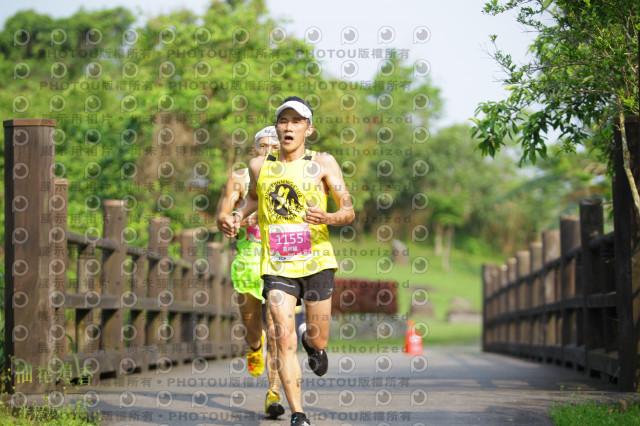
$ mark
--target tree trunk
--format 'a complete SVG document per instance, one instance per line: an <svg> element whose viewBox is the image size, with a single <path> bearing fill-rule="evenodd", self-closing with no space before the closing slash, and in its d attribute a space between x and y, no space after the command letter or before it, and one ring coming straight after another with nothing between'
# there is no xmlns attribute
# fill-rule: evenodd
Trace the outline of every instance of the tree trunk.
<svg viewBox="0 0 640 426"><path fill-rule="evenodd" d="M443 251L443 237L444 227L441 223L436 223L435 228L435 236L434 243L435 255L437 256L441 256Z"/></svg>
<svg viewBox="0 0 640 426"><path fill-rule="evenodd" d="M445 229L445 242L442 261L442 266L444 271L447 272L450 270L451 263L450 265L451 250L453 245L453 240L455 231L455 227L450 226Z"/></svg>
<svg viewBox="0 0 640 426"><path fill-rule="evenodd" d="M638 213L640 214L640 198L631 169L629 162L630 155L629 151L627 138L624 112L621 105L619 109L620 129L621 139L622 143L623 159L623 165L629 184L634 204Z"/></svg>

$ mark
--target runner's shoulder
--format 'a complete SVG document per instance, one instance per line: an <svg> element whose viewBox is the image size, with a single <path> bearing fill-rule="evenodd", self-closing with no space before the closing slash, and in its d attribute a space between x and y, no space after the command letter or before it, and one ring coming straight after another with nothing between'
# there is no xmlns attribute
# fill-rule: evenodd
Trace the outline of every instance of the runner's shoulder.
<svg viewBox="0 0 640 426"><path fill-rule="evenodd" d="M231 178L235 181L240 181L245 180L250 169L246 168L242 168L244 169L233 170L231 174Z"/></svg>
<svg viewBox="0 0 640 426"><path fill-rule="evenodd" d="M318 152L314 155L313 159L317 162L322 165L335 164L337 164L337 161L333 155L327 152Z"/></svg>
<svg viewBox="0 0 640 426"><path fill-rule="evenodd" d="M323 169L327 170L331 170L339 167L337 161L333 155L327 152L319 152L314 155L314 159Z"/></svg>
<svg viewBox="0 0 640 426"><path fill-rule="evenodd" d="M257 175L257 173L261 168L265 160L266 156L265 155L261 155L253 158L249 161L249 169Z"/></svg>

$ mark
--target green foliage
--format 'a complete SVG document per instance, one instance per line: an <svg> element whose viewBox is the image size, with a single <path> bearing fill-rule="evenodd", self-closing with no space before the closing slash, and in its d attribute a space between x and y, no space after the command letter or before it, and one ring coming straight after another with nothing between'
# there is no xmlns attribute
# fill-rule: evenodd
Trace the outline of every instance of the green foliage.
<svg viewBox="0 0 640 426"><path fill-rule="evenodd" d="M186 10L152 18L137 27L135 15L123 8L93 12L80 10L70 18L56 19L31 11L21 12L8 19L0 37L0 70L22 77L0 81L0 89L14 96L14 104L6 103L0 109L5 117L43 117L56 119L56 176L69 178L69 229L99 235L102 229L101 206L105 199L125 199L128 210L128 241L139 246L146 244L148 219L154 216L170 217L173 230L196 227L212 223L222 187L231 169L246 167L255 132L274 121L273 113L284 97L296 94L309 100L315 112L316 132L309 141L311 149L332 152L341 163L354 196L361 228L369 228L383 217L410 213L413 194L424 189L424 178L411 176L412 165L425 151L430 119L438 113L441 102L428 78L414 76L414 69L403 64L407 52L389 51L379 58L384 63L374 81L364 84L328 79L321 74L322 64L314 59L309 45L291 35L275 40L272 32L279 24L270 19L262 1L213 2L202 17ZM387 209L379 211L375 202L380 196L393 201ZM383 172L375 176L379 163Z"/></svg>
<svg viewBox="0 0 640 426"><path fill-rule="evenodd" d="M0 425L11 425L15 424L26 425L42 425L46 426L69 425L73 426L92 425L99 425L101 421L100 413L94 414L90 414L85 403L82 400L75 403L60 407L51 407L47 405L21 408L12 410L3 406L0 410Z"/></svg>
<svg viewBox="0 0 640 426"><path fill-rule="evenodd" d="M430 141L424 156L429 161L429 171L426 180L429 195L428 222L457 227L458 231L458 246L471 251L491 250L510 254L538 238L540 233L547 230L557 228L559 215L577 213L579 198L592 197L611 198L608 183L603 177L605 167L596 160L599 156L597 150L579 152L572 156L553 156L532 166L528 161L521 162L522 169L517 169L511 157L519 155L515 152L494 158L484 158L477 153L478 149L466 126L454 126L441 130Z"/></svg>
<svg viewBox="0 0 640 426"><path fill-rule="evenodd" d="M82 399L76 399L66 404L57 405L58 396L55 397L55 402L51 400L49 395L44 395L44 400L45 404L39 406L38 404L12 407L5 402L9 400L6 393L8 388L12 383L10 376L11 368L3 368L0 378L0 425L12 425L16 424L25 425L48 425L52 426L57 425L99 425L101 421L101 414L98 412L90 413L88 407L88 400ZM68 398L66 386L63 385L62 391L66 398ZM76 365L78 368L78 362L76 356ZM67 335L70 340L72 339Z"/></svg>
<svg viewBox="0 0 640 426"><path fill-rule="evenodd" d="M376 232L380 225L392 223L395 238L409 238L417 225L456 227L463 238L486 238L494 247L505 248L504 235L487 232L496 223L509 223L522 234L511 243L525 241L548 224L547 215L528 214L521 201L500 194L523 182L508 161L489 162L478 156L466 127L458 126L430 135L431 120L438 115L442 104L438 89L404 62L406 51L384 51L378 73L371 82L347 82L324 76L308 45L290 35L274 43L272 32L279 24L270 19L262 2L214 2L202 17L186 10L152 18L136 27L136 17L124 8L93 12L81 10L70 18L54 19L31 11L21 12L9 19L0 35L0 65L6 73L30 71L27 78L0 81L0 88L30 102L24 112L9 110L13 105L0 106L5 117L45 117L57 119L56 146L56 176L69 178L69 229L100 236L102 227L101 203L107 199L125 199L128 210L127 242L145 246L149 217L169 216L174 230L211 224L228 171L246 166L254 132L272 123L274 110L285 96L296 94L306 98L313 108L316 131L307 142L312 149L331 152L341 165L357 211L355 227L358 232ZM542 200L546 206L553 204L544 191L529 204ZM504 125L491 125L498 132Z"/></svg>
<svg viewBox="0 0 640 426"><path fill-rule="evenodd" d="M426 156L429 160L429 172L426 178L428 187L434 189L429 192L429 203L432 210L432 220L443 225L460 227L467 222L470 216L477 207L476 196L483 193L497 182L498 176L506 180L514 173L509 169L500 171L495 164L484 161L482 157L477 154L472 141L468 136L468 126L459 125L443 129L432 139L427 148Z"/></svg>
<svg viewBox="0 0 640 426"><path fill-rule="evenodd" d="M355 227L365 231L374 231L388 218L404 219L394 229L401 235L408 235L413 226L425 222L425 212L414 208L414 198L427 191L427 177L421 172L427 167L429 143L429 127L431 119L437 115L441 105L439 90L431 86L428 80L415 80L412 69L403 65L400 52L393 52L371 84L347 83L333 80L328 82L329 87L336 87L331 96L322 97L322 104L318 110L324 121L315 125L322 137L312 148L330 151L342 166L346 182L355 202L356 216Z"/></svg>
<svg viewBox="0 0 640 426"><path fill-rule="evenodd" d="M575 152L577 146L584 145L593 138L593 145L602 153L602 161L611 165L612 135L612 118L617 118L619 110L626 114L638 114L638 32L640 28L640 4L635 0L585 1L563 0L511 0L503 3L493 0L485 4L485 12L494 15L516 10L518 22L538 34L530 49L531 61L523 65L517 64L510 55L496 48L494 58L502 67L506 75L502 80L510 94L504 101L481 103L477 108L473 135L480 140L479 146L483 154L493 156L511 140L517 141L522 149L521 161L527 159L534 163L539 158L548 158L547 133L552 131L559 136L561 151Z"/></svg>

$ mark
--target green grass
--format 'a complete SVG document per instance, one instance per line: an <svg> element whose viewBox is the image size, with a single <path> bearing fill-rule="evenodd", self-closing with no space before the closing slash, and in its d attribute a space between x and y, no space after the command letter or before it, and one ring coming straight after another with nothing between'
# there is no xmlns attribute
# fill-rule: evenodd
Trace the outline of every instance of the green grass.
<svg viewBox="0 0 640 426"><path fill-rule="evenodd" d="M549 412L557 426L584 426L595 425L599 426L608 425L617 426L636 425L640 424L640 403L629 403L622 401L616 404L600 404L592 400L590 400L585 403L577 404L571 403L563 405L554 402L552 408Z"/></svg>
<svg viewBox="0 0 640 426"><path fill-rule="evenodd" d="M424 346L435 345L479 345L482 329L481 324L459 324L444 322L427 322L429 329L428 336L423 340Z"/></svg>
<svg viewBox="0 0 640 426"><path fill-rule="evenodd" d="M423 339L423 346L427 348L430 346L459 345L480 345L481 324L452 324L440 321L425 321L428 327L428 334ZM343 341L333 335L329 346L336 351L355 350L359 353L374 353L379 351L384 347L391 352L399 352L404 345L404 337L381 339L351 339L347 341Z"/></svg>
<svg viewBox="0 0 640 426"><path fill-rule="evenodd" d="M417 323L425 323L429 330L423 340L425 345L444 345L477 344L481 336L481 324L454 324L446 321L452 297L460 297L469 300L476 311L481 312L482 304L482 288L481 271L483 263L504 261L495 255L481 255L464 253L454 248L451 257L451 268L447 271L443 269L441 257L435 255L431 243L418 243L406 242L410 260L425 258L430 265L424 273L413 273L411 265L394 265L389 272L377 270L378 259L390 257L391 242L377 242L374 236L365 236L350 242L340 242L338 238L331 238L338 261L347 257L353 258L353 272L346 274L338 272L338 277L396 281L400 284L398 290L398 315L405 315L409 314L412 291L411 287L420 286L428 286L428 297L434 307L434 318L410 317Z"/></svg>
<svg viewBox="0 0 640 426"><path fill-rule="evenodd" d="M350 274L337 273L340 278L361 278L375 280L394 280L399 282L403 288L420 285L426 285L435 289L429 293L430 300L434 303L436 318L445 319L450 298L456 296L469 299L477 310L481 309L482 295L481 268L483 263L501 261L496 255L473 255L453 249L451 260L451 267L449 271L443 270L441 257L435 255L431 244L406 242L411 261L420 257L427 259L429 266L425 273L413 273L411 265L394 265L388 273L376 271L379 258L390 257L391 242L377 242L374 236L363 236L359 239L349 242L340 242L338 238L332 238L331 242L336 252L338 261L346 257L350 257L354 260L355 268ZM407 292L400 292L399 297L399 313L408 313L410 300Z"/></svg>
<svg viewBox="0 0 640 426"><path fill-rule="evenodd" d="M89 416L86 406L81 401L75 405L69 405L61 407L50 407L46 405L42 406L26 407L12 410L4 405L0 409L0 425L42 425L49 426L58 425L63 426L100 425L100 415Z"/></svg>

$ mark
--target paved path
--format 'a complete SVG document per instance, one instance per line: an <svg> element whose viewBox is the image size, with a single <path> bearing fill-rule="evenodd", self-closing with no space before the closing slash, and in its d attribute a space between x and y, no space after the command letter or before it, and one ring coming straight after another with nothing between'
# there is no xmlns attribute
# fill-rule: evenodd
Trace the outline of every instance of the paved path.
<svg viewBox="0 0 640 426"><path fill-rule="evenodd" d="M322 378L315 377L304 364L302 389L305 409L313 425L485 425L522 424L553 425L548 412L553 401L566 402L591 398L606 400L631 399L634 395L615 392L615 387L566 368L499 355L483 353L474 347L446 347L427 349L422 356L410 356L397 351L386 353L361 353L345 346L340 353L330 352L330 371ZM155 424L178 425L288 425L290 412L286 403L287 413L278 421L262 419L266 382L265 378L252 378L247 373L242 359L214 361L194 367L187 365L174 367L169 371L155 371L109 380L93 388L101 399L95 408L101 410L106 425L148 425Z"/></svg>

